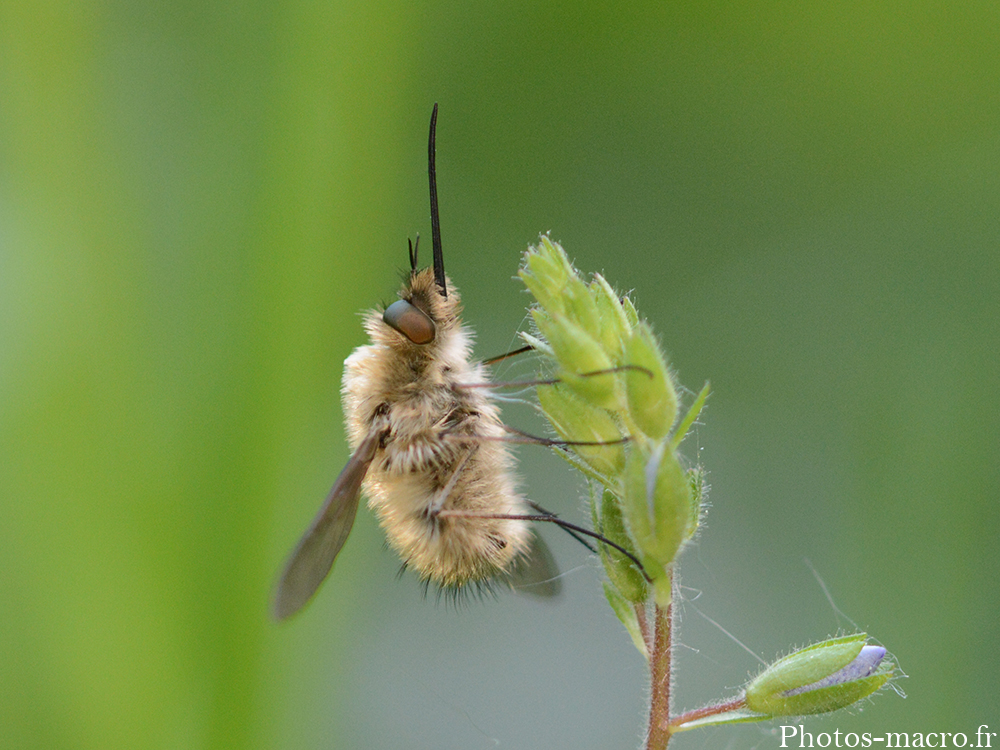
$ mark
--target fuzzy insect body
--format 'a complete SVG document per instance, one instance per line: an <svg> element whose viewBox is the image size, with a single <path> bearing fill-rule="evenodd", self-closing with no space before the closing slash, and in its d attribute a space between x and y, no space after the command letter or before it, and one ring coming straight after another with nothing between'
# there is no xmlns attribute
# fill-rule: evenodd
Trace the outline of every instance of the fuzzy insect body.
<svg viewBox="0 0 1000 750"><path fill-rule="evenodd" d="M471 331L460 323L460 298L444 271L437 201L435 162L436 104L432 115L428 148L433 250L433 268L417 268L417 247L410 245L410 274L400 293L400 299L381 312L370 310L363 321L372 342L355 350L345 362L342 391L348 438L353 452L319 512L290 557L279 580L273 606L274 616L281 620L302 609L328 575L353 526L362 487L392 547L423 580L447 590L460 590L469 583L480 587L500 578L525 584L527 592L542 595L556 594L555 566L547 549L529 527L527 502L516 492L512 471L513 461L496 405L489 399L485 366L470 361Z"/></svg>
<svg viewBox="0 0 1000 750"><path fill-rule="evenodd" d="M448 589L489 580L510 572L517 559L529 550L533 537L527 521L483 516L525 515L529 510L515 490L511 456L498 410L484 389L473 387L489 382L482 365L470 362L471 331L460 323L460 299L452 283L446 280L448 297L441 294L432 269L414 270L399 297L425 314L434 323L435 338L427 344L416 344L386 323L378 310L365 315L365 327L373 343L358 348L346 361L343 382L343 400L350 445L356 451L370 434L378 434L378 444L363 484L370 507L376 514L392 548L421 578Z"/></svg>

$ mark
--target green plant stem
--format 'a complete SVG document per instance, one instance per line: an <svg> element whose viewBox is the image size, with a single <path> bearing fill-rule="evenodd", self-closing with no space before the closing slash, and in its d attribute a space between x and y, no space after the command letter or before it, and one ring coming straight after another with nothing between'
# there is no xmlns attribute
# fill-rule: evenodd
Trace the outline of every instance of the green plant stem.
<svg viewBox="0 0 1000 750"><path fill-rule="evenodd" d="M671 731L683 731L683 725L697 720L723 714L745 708L746 704L745 698L741 695L728 701L714 705L692 710L681 714L674 718L671 722Z"/></svg>
<svg viewBox="0 0 1000 750"><path fill-rule="evenodd" d="M653 641L650 656L651 694L649 720L646 744L646 750L663 750L667 747L672 731L670 716L671 661L672 643L672 624L671 620L672 604L668 604L665 608L655 605Z"/></svg>

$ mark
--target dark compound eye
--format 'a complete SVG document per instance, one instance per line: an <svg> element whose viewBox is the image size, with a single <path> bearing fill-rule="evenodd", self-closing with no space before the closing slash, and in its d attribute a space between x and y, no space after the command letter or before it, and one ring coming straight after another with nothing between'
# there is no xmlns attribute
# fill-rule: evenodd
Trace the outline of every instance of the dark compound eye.
<svg viewBox="0 0 1000 750"><path fill-rule="evenodd" d="M383 321L388 325L402 334L413 343L421 345L431 343L435 337L435 324L423 311L405 300L398 300L387 308L383 314Z"/></svg>

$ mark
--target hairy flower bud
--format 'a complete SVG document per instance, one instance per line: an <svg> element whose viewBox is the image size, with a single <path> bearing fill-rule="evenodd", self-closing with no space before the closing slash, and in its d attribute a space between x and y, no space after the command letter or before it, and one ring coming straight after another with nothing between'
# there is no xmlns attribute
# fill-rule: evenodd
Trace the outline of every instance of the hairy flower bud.
<svg viewBox="0 0 1000 750"><path fill-rule="evenodd" d="M633 326L627 317L620 298L604 278L599 274L595 273L590 287L600 318L600 338L605 349L614 359L619 359L626 341L631 337Z"/></svg>
<svg viewBox="0 0 1000 750"><path fill-rule="evenodd" d="M610 580L628 602L635 604L645 602L648 596L648 586L645 578L632 560L618 550L607 545L601 545L599 549L605 570ZM627 533L619 501L613 493L604 489L600 503L600 514L595 513L595 527L603 536L634 554L633 544Z"/></svg>
<svg viewBox="0 0 1000 750"><path fill-rule="evenodd" d="M777 661L766 669L747 686L745 698L747 707L756 712L773 716L793 716L829 712L848 706L878 690L886 683L892 674L894 665L890 662L884 663L886 652L882 646L867 645L867 634L861 633L825 641L797 651Z"/></svg>
<svg viewBox="0 0 1000 750"><path fill-rule="evenodd" d="M577 396L566 386L558 384L538 388L537 393L540 407L556 432L563 440L575 442L612 443L607 445L578 445L568 446L605 484L613 481L620 474L625 462L625 447L617 442L623 438L616 422L606 410L592 405Z"/></svg>
<svg viewBox="0 0 1000 750"><path fill-rule="evenodd" d="M520 278L540 305L547 310L559 313L564 312L563 289L574 272L561 249L547 238L543 236L539 245L526 254L524 264L519 273Z"/></svg>
<svg viewBox="0 0 1000 750"><path fill-rule="evenodd" d="M677 395L663 355L648 325L643 321L636 328L633 335L625 344L623 364L631 367L624 374L630 416L634 423L649 437L659 439L667 435L677 416Z"/></svg>
<svg viewBox="0 0 1000 750"><path fill-rule="evenodd" d="M536 324L552 349L560 369L560 378L580 396L598 406L611 409L619 408L622 398L617 373L611 371L614 365L599 343L582 327L564 315L545 317L536 309L531 311Z"/></svg>
<svg viewBox="0 0 1000 750"><path fill-rule="evenodd" d="M663 570L673 562L683 542L690 537L698 517L692 513L691 483L675 454L664 441L653 445L648 452L636 446L628 456L625 472L623 510L628 527L644 561L651 561L647 571L656 578L656 571Z"/></svg>

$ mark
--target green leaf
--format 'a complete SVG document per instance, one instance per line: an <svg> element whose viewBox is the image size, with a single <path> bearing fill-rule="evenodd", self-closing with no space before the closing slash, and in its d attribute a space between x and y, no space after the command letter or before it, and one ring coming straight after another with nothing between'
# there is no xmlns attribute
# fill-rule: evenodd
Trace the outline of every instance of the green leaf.
<svg viewBox="0 0 1000 750"><path fill-rule="evenodd" d="M605 581L603 586L606 597L616 615L625 627L632 639L635 646L645 658L649 658L647 647L638 622L638 616L634 606L626 600L618 590L609 582Z"/></svg>
<svg viewBox="0 0 1000 750"><path fill-rule="evenodd" d="M684 439L697 419L704 407L710 392L710 383L707 381L688 410L675 431L671 443L672 447L676 449Z"/></svg>

